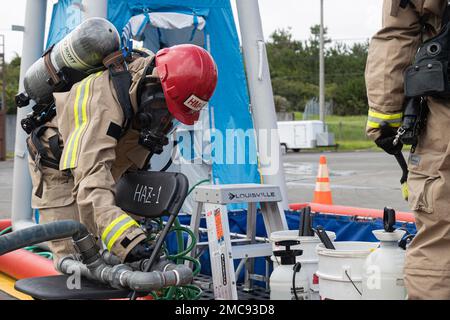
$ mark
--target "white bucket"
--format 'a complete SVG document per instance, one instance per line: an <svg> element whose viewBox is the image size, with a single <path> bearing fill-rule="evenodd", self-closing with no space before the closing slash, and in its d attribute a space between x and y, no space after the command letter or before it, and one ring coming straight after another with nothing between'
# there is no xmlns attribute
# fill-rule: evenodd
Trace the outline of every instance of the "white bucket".
<svg viewBox="0 0 450 320"><path fill-rule="evenodd" d="M301 262L302 268L307 275L312 292L311 297L312 300L319 300L319 288L317 284L313 284L314 275L318 269L318 258L316 250L317 245L321 243L320 239L316 236L312 237L302 237L298 236L299 230L285 230L274 232L270 235L270 240L272 244L273 251L285 250L285 247L281 246L276 246L275 242L287 240L295 240L300 241L300 245L290 247L293 250L303 249L303 255L296 258L296 262ZM280 262L276 257L272 256L273 265L274 269L279 266ZM334 232L326 231L331 241L336 240L336 235Z"/></svg>
<svg viewBox="0 0 450 320"><path fill-rule="evenodd" d="M317 247L317 253L319 258L318 269L316 273L319 278L319 291L321 299L342 300L361 300L363 266L367 257L371 251L377 248L380 243L374 242L357 242L345 241L334 243L336 250L326 249L321 243Z"/></svg>

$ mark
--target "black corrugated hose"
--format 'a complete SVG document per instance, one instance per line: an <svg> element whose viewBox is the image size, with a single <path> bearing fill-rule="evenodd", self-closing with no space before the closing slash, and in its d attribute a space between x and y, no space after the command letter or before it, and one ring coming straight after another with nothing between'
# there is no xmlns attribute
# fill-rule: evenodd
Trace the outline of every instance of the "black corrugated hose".
<svg viewBox="0 0 450 320"><path fill-rule="evenodd" d="M48 241L72 237L75 241L80 240L89 235L89 233L85 226L78 222L73 220L62 220L45 224L37 225L27 228L9 233L0 237L0 256L9 252L25 247Z"/></svg>

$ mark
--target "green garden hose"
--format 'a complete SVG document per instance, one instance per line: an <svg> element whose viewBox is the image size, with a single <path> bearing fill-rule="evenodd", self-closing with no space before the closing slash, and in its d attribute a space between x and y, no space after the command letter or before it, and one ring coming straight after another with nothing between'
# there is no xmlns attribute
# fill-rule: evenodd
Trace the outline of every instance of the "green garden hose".
<svg viewBox="0 0 450 320"><path fill-rule="evenodd" d="M12 231L12 227L9 227L5 228L6 229L0 231L0 236L1 236L11 231Z"/></svg>
<svg viewBox="0 0 450 320"><path fill-rule="evenodd" d="M26 250L38 255L44 257L48 259L53 259L53 255L51 252L47 251L43 251L37 246L29 246L24 248L24 250Z"/></svg>
<svg viewBox="0 0 450 320"><path fill-rule="evenodd" d="M201 265L198 259L190 257L189 254L196 246L197 240L192 231L186 227L182 227L177 217L170 232L176 232L177 244L177 253L172 255L168 254L166 247L165 249L168 259L174 261L178 264L184 263L184 261L189 261L193 263L194 267L193 274L194 276L198 275L201 269ZM196 300L200 298L202 291L200 288L194 285L188 285L179 287L174 286L160 290L160 291L150 293L155 300ZM193 239L191 243L185 250L183 232Z"/></svg>
<svg viewBox="0 0 450 320"><path fill-rule="evenodd" d="M195 188L196 187L201 184L208 182L210 182L210 179L204 179L200 181L193 185L189 190L187 194L187 197Z"/></svg>
<svg viewBox="0 0 450 320"><path fill-rule="evenodd" d="M174 223L174 227L170 230L176 232L177 248L178 253L171 255L167 255L169 259L174 261L178 264L184 263L186 261L192 262L194 266L193 275L195 276L199 274L201 269L201 265L199 260L189 256L189 253L196 247L197 240L194 234L190 229L181 226L178 217ZM198 287L194 285L188 285L181 287L170 287L162 291L159 295L155 293L152 294L153 298L167 300L198 300L202 294L202 290ZM192 241L189 246L185 249L184 244L183 232L188 234ZM187 194L188 195L199 185L211 181L208 179L204 179L193 185L189 190Z"/></svg>

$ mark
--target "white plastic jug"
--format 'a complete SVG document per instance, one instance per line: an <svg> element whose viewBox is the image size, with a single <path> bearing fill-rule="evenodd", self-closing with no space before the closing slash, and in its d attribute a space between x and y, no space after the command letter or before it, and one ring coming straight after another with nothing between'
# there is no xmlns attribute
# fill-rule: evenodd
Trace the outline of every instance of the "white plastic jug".
<svg viewBox="0 0 450 320"><path fill-rule="evenodd" d="M364 265L362 296L363 300L404 300L406 297L406 289L404 285L404 280L403 271L405 256L405 250L399 247L398 243L402 238L406 232L398 229L393 232L387 232L383 230L376 230L372 232L380 242L379 248L373 250L367 258Z"/></svg>
<svg viewBox="0 0 450 320"><path fill-rule="evenodd" d="M283 241L277 242L277 245L284 247L284 250L279 250L274 252L275 256L280 259L280 266L273 271L270 278L270 300L310 300L310 290L308 277L300 262L296 262L296 258L302 255L303 251L300 249L292 249L290 248L300 244L299 240L285 240Z"/></svg>
<svg viewBox="0 0 450 320"><path fill-rule="evenodd" d="M298 235L299 231L297 230L284 230L271 233L270 238L272 245L273 251L283 250L283 248L274 244L277 242L287 240L297 240L301 243L297 246L293 246L292 249L299 249L303 250L303 254L301 256L297 256L296 262L302 262L302 269L305 271L308 278L311 292L311 300L320 300L319 291L319 285L314 282L315 273L318 269L318 258L316 250L317 245L321 243L320 239L316 236L310 237L302 237ZM273 263L274 270L280 266L279 258L272 256L271 259ZM336 239L336 234L330 231L326 231L328 236L332 242Z"/></svg>

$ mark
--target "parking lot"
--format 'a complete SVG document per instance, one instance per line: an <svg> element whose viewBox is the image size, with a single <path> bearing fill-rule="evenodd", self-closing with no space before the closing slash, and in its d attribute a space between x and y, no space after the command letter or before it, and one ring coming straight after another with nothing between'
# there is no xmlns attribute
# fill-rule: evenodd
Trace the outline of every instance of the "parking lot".
<svg viewBox="0 0 450 320"><path fill-rule="evenodd" d="M327 158L334 204L381 209L386 205L402 211L409 211L408 204L402 199L399 180L401 176L401 170L393 157L381 152L345 152L339 153L331 152L325 154ZM301 153L289 153L284 156L284 164L288 189L289 202L306 202L312 200L319 161L320 153Z"/></svg>

